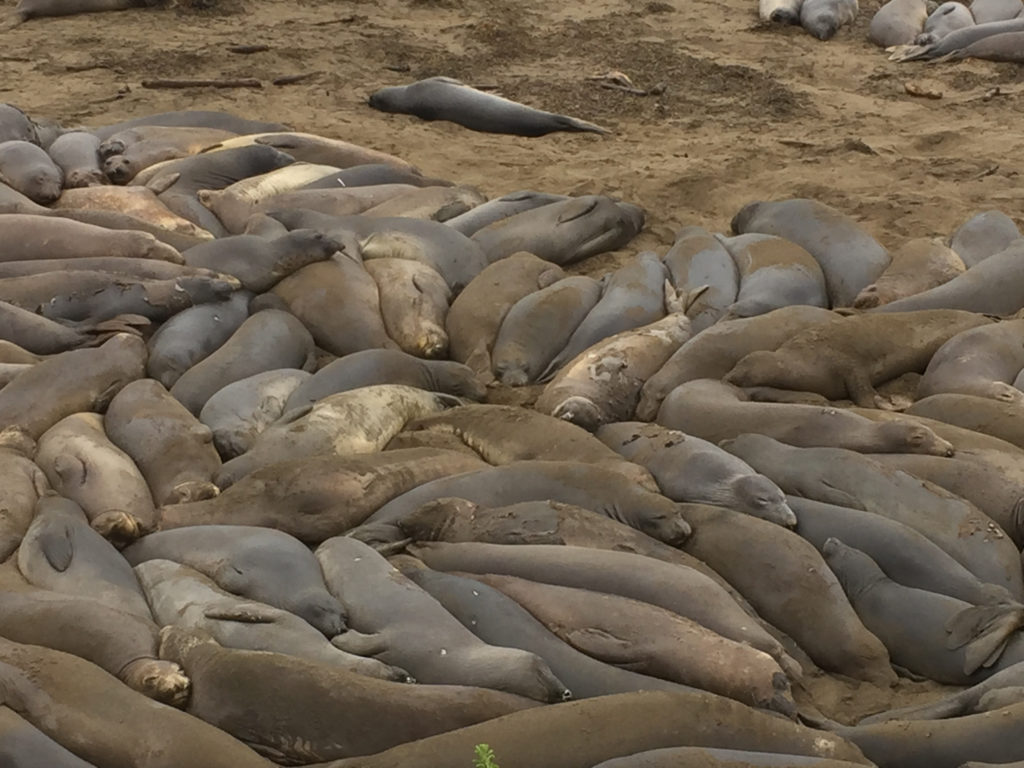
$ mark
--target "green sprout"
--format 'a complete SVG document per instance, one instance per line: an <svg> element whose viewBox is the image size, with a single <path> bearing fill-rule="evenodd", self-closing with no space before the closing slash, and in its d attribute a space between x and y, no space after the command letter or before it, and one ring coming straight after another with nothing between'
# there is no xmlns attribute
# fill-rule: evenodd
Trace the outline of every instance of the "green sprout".
<svg viewBox="0 0 1024 768"><path fill-rule="evenodd" d="M488 744L479 744L474 747L475 758L474 756L474 768L500 768L495 761L495 754Z"/></svg>

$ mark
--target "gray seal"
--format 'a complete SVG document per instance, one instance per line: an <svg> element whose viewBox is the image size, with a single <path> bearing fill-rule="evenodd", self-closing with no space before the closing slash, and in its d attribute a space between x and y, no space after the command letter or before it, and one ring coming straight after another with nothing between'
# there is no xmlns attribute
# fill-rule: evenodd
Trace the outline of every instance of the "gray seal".
<svg viewBox="0 0 1024 768"><path fill-rule="evenodd" d="M824 276L818 262L802 247L783 238L772 235L753 233L720 240L736 264L740 278L739 287L735 302L727 307L725 317L748 317L763 314L785 306L804 305L828 308L829 302Z"/></svg>
<svg viewBox="0 0 1024 768"><path fill-rule="evenodd" d="M808 33L821 40L830 40L843 25L850 24L855 20L859 9L858 0L804 0L800 12L800 23Z"/></svg>
<svg viewBox="0 0 1024 768"><path fill-rule="evenodd" d="M736 301L740 283L740 275L734 258L720 239L701 227L691 226L679 230L672 246L663 259L673 284L680 293L687 294L703 287L703 293L693 301L687 311L693 333L697 334L719 321Z"/></svg>
<svg viewBox="0 0 1024 768"><path fill-rule="evenodd" d="M506 219L519 213L570 199L566 196L527 190L522 190L493 199L457 216L447 220L445 224L459 231L468 237L472 237L476 232L496 222Z"/></svg>
<svg viewBox="0 0 1024 768"><path fill-rule="evenodd" d="M913 39L907 42L919 45L928 45L939 41L954 31L975 25L975 20L971 12L962 2L943 2L929 15L924 24L922 33Z"/></svg>
<svg viewBox="0 0 1024 768"><path fill-rule="evenodd" d="M75 188L104 185L108 183L106 176L100 166L98 153L100 141L94 134L82 131L72 131L59 136L47 150L50 157L63 173L64 188Z"/></svg>
<svg viewBox="0 0 1024 768"><path fill-rule="evenodd" d="M869 41L882 48L913 43L922 29L928 16L927 3L923 0L890 0L876 12L871 21L868 32Z"/></svg>
<svg viewBox="0 0 1024 768"><path fill-rule="evenodd" d="M1024 364L1024 320L1010 320L965 331L951 338L936 351L918 384L917 399L922 399L936 394L949 393L974 395L1014 403L1024 403L1024 393L1013 385Z"/></svg>
<svg viewBox="0 0 1024 768"><path fill-rule="evenodd" d="M0 180L38 204L47 205L57 200L60 195L64 180L62 171L42 148L27 141L9 141L0 143Z"/></svg>

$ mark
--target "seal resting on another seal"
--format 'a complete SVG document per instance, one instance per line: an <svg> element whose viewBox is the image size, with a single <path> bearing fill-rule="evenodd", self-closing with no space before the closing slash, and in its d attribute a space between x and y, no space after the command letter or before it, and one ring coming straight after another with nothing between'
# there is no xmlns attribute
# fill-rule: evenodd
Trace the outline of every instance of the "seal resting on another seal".
<svg viewBox="0 0 1024 768"><path fill-rule="evenodd" d="M989 210L976 214L962 224L950 238L949 247L959 255L968 268L1005 249L1022 236L1015 222L1005 214L997 210Z"/></svg>
<svg viewBox="0 0 1024 768"><path fill-rule="evenodd" d="M35 144L24 141L8 141L0 143L0 180L37 203L45 205L52 203L59 197L64 181L63 173L46 152Z"/></svg>
<svg viewBox="0 0 1024 768"><path fill-rule="evenodd" d="M607 129L579 119L537 110L501 97L480 91L450 77L432 77L409 85L383 88L372 94L368 102L370 106L381 111L410 114L425 120L444 120L453 122L475 131L510 134L531 137L542 136L556 131L610 133Z"/></svg>
<svg viewBox="0 0 1024 768"><path fill-rule="evenodd" d="M62 170L65 189L104 185L108 183L105 175L99 165L99 151L100 140L93 134L82 131L71 131L60 136L51 144L47 151L53 161Z"/></svg>
<svg viewBox="0 0 1024 768"><path fill-rule="evenodd" d="M33 518L38 501L51 488L45 475L32 459L36 452L36 442L22 430L17 428L8 428L0 432L0 475L5 479L0 487L0 563L6 561L18 547Z"/></svg>
<svg viewBox="0 0 1024 768"><path fill-rule="evenodd" d="M892 260L889 266L879 278L860 292L853 303L853 308L868 309L928 290L949 281L965 271L965 264L955 252L936 238L918 238L907 242L892 254Z"/></svg>
<svg viewBox="0 0 1024 768"><path fill-rule="evenodd" d="M442 276L434 269L423 263L409 259L383 258L366 261L364 266L376 283L379 291L382 317L387 332L403 351L427 359L447 357L449 341L444 326L452 294Z"/></svg>
<svg viewBox="0 0 1024 768"><path fill-rule="evenodd" d="M932 395L945 393L974 395L1012 403L1024 403L1024 393L1013 385L1024 366L1024 319L1006 321L965 331L951 338L936 351L918 385L917 398L922 399Z"/></svg>
<svg viewBox="0 0 1024 768"><path fill-rule="evenodd" d="M876 12L871 21L868 32L868 40L879 47L886 48L914 43L922 29L928 16L928 8L925 0L890 0Z"/></svg>
<svg viewBox="0 0 1024 768"><path fill-rule="evenodd" d="M695 335L719 321L731 305L736 301L740 278L736 263L722 241L701 227L691 226L678 230L674 243L663 259L673 284L680 293L687 294L703 286L705 290L686 309Z"/></svg>

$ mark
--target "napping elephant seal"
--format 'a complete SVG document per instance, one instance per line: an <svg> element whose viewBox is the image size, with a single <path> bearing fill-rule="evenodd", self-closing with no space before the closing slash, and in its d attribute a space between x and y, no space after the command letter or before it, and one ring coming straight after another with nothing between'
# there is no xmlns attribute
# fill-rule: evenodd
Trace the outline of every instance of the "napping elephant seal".
<svg viewBox="0 0 1024 768"><path fill-rule="evenodd" d="M135 327L150 324L146 318L124 317L96 323L67 323L49 319L29 310L0 300L0 332L5 340L15 343L29 352L40 355L54 354L76 348L95 346L119 332L135 333Z"/></svg>
<svg viewBox="0 0 1024 768"><path fill-rule="evenodd" d="M278 462L325 453L345 454L378 452L410 421L461 404L457 398L401 385L376 385L329 396L309 406L301 406L286 413L261 433L248 451L226 463L214 479L223 488L256 470Z"/></svg>
<svg viewBox="0 0 1024 768"><path fill-rule="evenodd" d="M401 351L390 349L373 349L352 353L332 362L320 369L309 379L298 386L288 398L286 410L311 405L328 396L363 387L384 384L404 385L474 400L482 400L486 394L485 388L467 366L455 362L439 360L433 361L423 360Z"/></svg>
<svg viewBox="0 0 1024 768"><path fill-rule="evenodd" d="M322 455L278 463L246 476L213 499L164 507L160 510L162 530L192 526L219 525L248 525L274 528L290 534L308 544L318 544L332 536L341 535L359 524L391 499L432 480L487 467L480 458L457 452L423 447L350 456Z"/></svg>
<svg viewBox="0 0 1024 768"><path fill-rule="evenodd" d="M63 258L81 258L118 256L157 259L179 264L183 263L180 253L148 233L139 231L119 231L59 217L18 214L8 214L0 218L0 236L6 244L2 256L3 262Z"/></svg>
<svg viewBox="0 0 1024 768"><path fill-rule="evenodd" d="M683 764L691 768L759 768L763 766L786 766L790 768L854 768L858 763L830 759L752 750L744 750L692 747L674 747L636 753L602 762L593 768L675 768Z"/></svg>
<svg viewBox="0 0 1024 768"><path fill-rule="evenodd" d="M475 277L452 302L445 323L449 338L449 353L452 360L465 363L478 372L491 372L491 351L504 319L511 307L524 297L564 278L565 274L560 267L528 253L521 253L509 256L488 266Z"/></svg>
<svg viewBox="0 0 1024 768"><path fill-rule="evenodd" d="M65 189L53 207L63 215L96 216L98 221L90 223L106 224L105 220L98 217L112 217L119 214L130 216L132 221L139 221L148 224L155 235L160 234L166 239L168 235L198 243L212 241L213 235L190 221L174 213L148 188L139 186L123 187L105 185L78 189Z"/></svg>
<svg viewBox="0 0 1024 768"><path fill-rule="evenodd" d="M103 171L113 185L128 185L139 173L158 164L195 154L210 146L236 135L229 131L197 127L165 126L136 126L109 136L101 141L99 153L103 161Z"/></svg>
<svg viewBox="0 0 1024 768"><path fill-rule="evenodd" d="M151 379L142 379L126 386L113 398L103 419L103 426L110 441L131 457L143 475L157 506L209 498L219 493L211 478L220 469L221 461L213 445L211 430L201 423L158 382Z"/></svg>
<svg viewBox="0 0 1024 768"><path fill-rule="evenodd" d="M284 128L278 125L276 129L270 128L236 131L237 137L221 142L220 147L244 146L254 144L273 147L294 157L297 161L332 166L343 169L370 163L382 163L397 169L418 172L416 168L396 156L341 140L307 133L291 132L281 132Z"/></svg>
<svg viewBox="0 0 1024 768"><path fill-rule="evenodd" d="M786 444L810 447L830 446L868 453L917 453L939 456L953 456L953 445L925 426L909 421L875 422L849 410L792 403L761 403L751 401L741 389L729 384L711 379L697 379L678 386L666 397L657 413L657 423L715 443L747 433L755 432L770 436Z"/></svg>
<svg viewBox="0 0 1024 768"><path fill-rule="evenodd" d="M447 77L433 77L404 86L389 87L378 90L369 97L369 106L382 111L414 115L428 121L441 120L453 122L475 131L537 137L556 131L610 133L607 129L575 118L534 109L507 99L475 89L455 79Z"/></svg>
<svg viewBox="0 0 1024 768"><path fill-rule="evenodd" d="M5 479L0 488L0 563L6 561L17 549L33 518L38 500L50 490L49 483L45 475L32 459L36 451L36 442L28 435L17 427L0 431L0 473Z"/></svg>
<svg viewBox="0 0 1024 768"><path fill-rule="evenodd" d="M1020 63L1024 62L1024 28L1015 31L995 34L976 41L959 50L952 53L949 58L955 60L971 58L999 62L1007 62Z"/></svg>
<svg viewBox="0 0 1024 768"><path fill-rule="evenodd" d="M975 21L971 11L961 2L943 2L931 12L925 22L922 33L910 42L914 43L919 46L934 44L955 31L975 25Z"/></svg>
<svg viewBox="0 0 1024 768"><path fill-rule="evenodd" d="M726 375L741 358L754 351L775 349L800 331L838 320L840 316L830 311L815 307L794 306L779 309L756 317L721 321L695 335L681 346L657 372L649 378L642 389L636 412L637 418L646 421L654 419L661 404L670 391L677 386L695 379L719 379Z"/></svg>
<svg viewBox="0 0 1024 768"><path fill-rule="evenodd" d="M520 190L486 202L466 212L447 220L445 224L459 231L468 237L472 237L476 232L494 223L526 211L531 210L569 199L567 196L527 190Z"/></svg>
<svg viewBox="0 0 1024 768"><path fill-rule="evenodd" d="M57 492L79 504L86 513L93 528L110 540L123 545L154 529L156 525L156 515L153 498L149 486L132 458L111 441L104 431L103 417L93 413L77 413L64 418L40 436L35 460Z"/></svg>
<svg viewBox="0 0 1024 768"><path fill-rule="evenodd" d="M1024 4L1019 0L972 0L970 10L977 24L1006 20L1018 17L1024 12Z"/></svg>
<svg viewBox="0 0 1024 768"><path fill-rule="evenodd" d="M950 238L949 246L963 261L965 266L969 268L997 253L1001 252L1022 236L1014 220L997 209L977 213L962 224Z"/></svg>
<svg viewBox="0 0 1024 768"><path fill-rule="evenodd" d="M724 380L740 387L770 387L794 391L815 392L831 400L848 398L861 407L885 407L889 403L875 390L876 386L910 372L923 373L934 354L949 340L961 332L992 323L991 319L969 312L933 310L890 315L887 320L878 321L883 315L861 315L848 317L822 328L799 333L773 351L752 352L738 362Z"/></svg>
<svg viewBox="0 0 1024 768"><path fill-rule="evenodd" d="M293 537L274 529L241 525L229 526L205 525L151 533L123 551L123 555L133 566L148 560L163 559L186 565L204 574L228 592L286 610L302 618L330 638L345 631L344 609L327 590L318 564L309 549Z"/></svg>
<svg viewBox="0 0 1024 768"><path fill-rule="evenodd" d="M465 686L407 685L380 680L283 654L223 648L204 631L169 627L162 632L161 657L181 663L194 683L186 712L230 734L280 764L303 764L371 754L406 743L538 705L529 699L493 690ZM258 707L247 706L244 702L260 702ZM379 728L381 722L389 722L389 728Z"/></svg>
<svg viewBox="0 0 1024 768"><path fill-rule="evenodd" d="M208 400L224 386L260 372L282 368L312 368L314 356L314 341L306 327L293 314L275 309L265 309L254 314L242 323L223 345L188 369L170 388L171 395L178 399L192 414L197 415Z"/></svg>
<svg viewBox="0 0 1024 768"><path fill-rule="evenodd" d="M317 189L347 188L398 183L421 187L432 186L454 186L454 183L448 180L425 176L414 168L405 168L379 162L371 162L352 166L331 172L299 188L304 190Z"/></svg>
<svg viewBox="0 0 1024 768"><path fill-rule="evenodd" d="M908 45L913 43L921 32L928 17L928 8L925 0L890 0L873 15L868 32L868 40L877 46L884 48L900 45Z"/></svg>
<svg viewBox="0 0 1024 768"><path fill-rule="evenodd" d="M211 128L230 132L238 135L287 130L280 124L246 119L227 112L208 110L183 110L149 115L98 128L92 131L103 140L119 132L142 126L190 127Z"/></svg>
<svg viewBox="0 0 1024 768"><path fill-rule="evenodd" d="M39 764L45 765L49 768L97 768L76 756L39 730L8 706L2 706L0 710L0 761L12 766Z"/></svg>
<svg viewBox="0 0 1024 768"><path fill-rule="evenodd" d="M1024 393L1013 385L1024 365L1024 320L1009 320L964 331L951 338L937 350L928 365L918 385L916 398L921 399L941 393L974 395L1012 403L1024 403Z"/></svg>
<svg viewBox="0 0 1024 768"><path fill-rule="evenodd" d="M963 273L966 266L960 256L937 238L918 238L909 241L892 253L892 260L889 266L879 278L860 292L853 303L853 308L868 309L928 290L944 283Z"/></svg>
<svg viewBox="0 0 1024 768"><path fill-rule="evenodd" d="M64 189L69 189L104 185L109 184L101 168L98 151L101 140L93 134L82 131L71 131L60 136L47 148L47 153L62 172Z"/></svg>
<svg viewBox="0 0 1024 768"><path fill-rule="evenodd" d="M444 326L452 294L441 275L431 267L413 260L396 258L380 258L365 262L364 266L377 285L380 297L382 318L388 334L403 351L427 359L447 357L449 341Z"/></svg>
<svg viewBox="0 0 1024 768"><path fill-rule="evenodd" d="M597 438L626 458L645 467L652 473L662 493L675 501L703 503L725 507L791 528L797 524L797 518L787 504L783 492L768 478L757 473L748 465L712 443L659 425L640 422L620 422L603 425L596 433Z"/></svg>
<svg viewBox="0 0 1024 768"><path fill-rule="evenodd" d="M880 244L849 217L833 208L817 201L804 199L793 199L783 201L750 203L739 211L732 221L732 229L737 235L755 232L782 237L802 247L817 260L824 275L832 307L849 306L861 290L877 280L889 264L889 255ZM828 17L828 6L835 4L845 7L858 5L855 0L817 0L812 4L805 1L802 18L807 14L816 15L823 6Z"/></svg>
<svg viewBox="0 0 1024 768"><path fill-rule="evenodd" d="M639 207L615 201L605 196L590 195L569 199L525 211L500 220L476 231L471 238L484 249L490 264L518 252L529 252L547 261L564 266L594 255L622 248L643 228L644 212Z"/></svg>
<svg viewBox="0 0 1024 768"><path fill-rule="evenodd" d="M521 650L486 645L464 627L433 598L401 573L370 547L352 538L339 536L326 541L316 551L328 587L347 608L351 631L334 639L336 645L369 654L409 670L420 683L471 685L513 693L540 701L562 701L572 695L540 657Z"/></svg>
<svg viewBox="0 0 1024 768"><path fill-rule="evenodd" d="M739 284L736 300L727 307L726 318L749 317L763 314L781 307L793 305L804 305L828 308L829 300L821 267L811 254L798 245L783 238L768 234L752 233L728 238L719 236L720 241L735 262L739 275Z"/></svg>
<svg viewBox="0 0 1024 768"><path fill-rule="evenodd" d="M0 102L0 141L21 140L39 144L38 127L22 110L10 104Z"/></svg>
<svg viewBox="0 0 1024 768"><path fill-rule="evenodd" d="M820 40L830 40L844 24L851 24L856 19L859 9L858 0L804 0L800 10L800 22L806 31Z"/></svg>
<svg viewBox="0 0 1024 768"><path fill-rule="evenodd" d="M35 202L44 205L54 202L60 195L64 180L63 173L46 152L37 145L26 141L0 141L0 180Z"/></svg>
<svg viewBox="0 0 1024 768"><path fill-rule="evenodd" d="M225 459L231 459L247 451L253 444L260 433L284 413L289 396L300 386L311 378L313 374L298 369L284 368L263 372L232 383L217 391L204 405L198 419L211 430L213 443L220 456Z"/></svg>
<svg viewBox="0 0 1024 768"><path fill-rule="evenodd" d="M50 494L40 500L36 514L18 550L16 564L28 583L54 592L96 600L113 609L127 612L151 622L152 617L141 588L130 567L113 546L90 527L82 510L75 502Z"/></svg>
<svg viewBox="0 0 1024 768"><path fill-rule="evenodd" d="M0 675L3 681L5 705L15 711L57 743L94 765L144 768L268 768L271 764L224 732L196 718L154 701L124 685L112 675L89 662L62 652L0 640ZM131 729L111 728L111 723L133 723Z"/></svg>
<svg viewBox="0 0 1024 768"><path fill-rule="evenodd" d="M704 286L704 292L691 302L687 312L694 335L718 322L724 315L728 307L735 303L739 287L740 275L735 261L721 240L701 227L691 226L679 230L672 246L663 259L675 288L684 295Z"/></svg>
<svg viewBox="0 0 1024 768"><path fill-rule="evenodd" d="M443 222L486 201L486 197L474 187L448 185L416 187L366 209L362 214L368 217L402 217Z"/></svg>
<svg viewBox="0 0 1024 768"><path fill-rule="evenodd" d="M1011 402L973 395L959 394L935 394L916 402L907 409L906 413L939 421L992 436L1024 448L1024 407L1018 401Z"/></svg>

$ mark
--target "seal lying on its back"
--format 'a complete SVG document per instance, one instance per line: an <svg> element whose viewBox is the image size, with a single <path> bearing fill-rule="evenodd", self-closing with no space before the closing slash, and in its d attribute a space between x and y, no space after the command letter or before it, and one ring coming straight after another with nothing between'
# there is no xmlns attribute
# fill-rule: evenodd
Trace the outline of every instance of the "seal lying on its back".
<svg viewBox="0 0 1024 768"><path fill-rule="evenodd" d="M452 78L432 77L409 85L384 88L371 95L368 102L370 106L381 111L410 114L426 120L447 120L477 131L535 137L558 131L578 132L609 133L607 129L575 118L537 110L497 96L479 91Z"/></svg>

